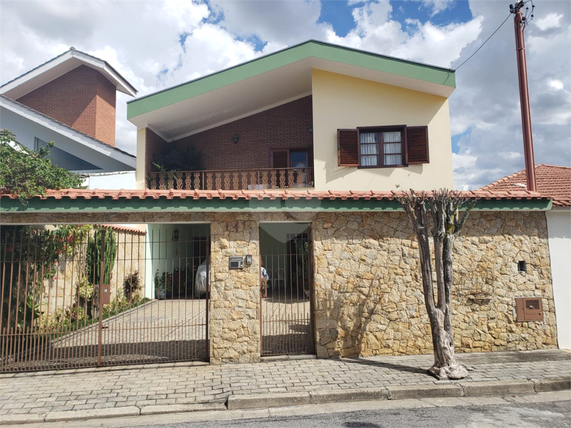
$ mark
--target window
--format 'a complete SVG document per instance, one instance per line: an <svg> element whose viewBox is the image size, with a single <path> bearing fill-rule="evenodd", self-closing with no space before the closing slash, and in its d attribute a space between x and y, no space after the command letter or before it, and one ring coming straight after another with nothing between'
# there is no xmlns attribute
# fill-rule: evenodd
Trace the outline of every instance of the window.
<svg viewBox="0 0 571 428"><path fill-rule="evenodd" d="M428 152L428 132L426 126L416 127L408 127L404 125L387 127L365 127L354 129L338 129L338 162L340 166L353 166L367 168L405 166L412 164L429 163Z"/></svg>
<svg viewBox="0 0 571 428"><path fill-rule="evenodd" d="M297 168L307 168L309 165L309 150L285 149L281 149L277 150L272 150L272 168L286 168L290 167Z"/></svg>
<svg viewBox="0 0 571 428"><path fill-rule="evenodd" d="M392 166L403 165L403 155L402 157L404 136L403 135L403 130L396 130L382 129L369 131L365 130L359 132L360 162L360 166L365 167Z"/></svg>

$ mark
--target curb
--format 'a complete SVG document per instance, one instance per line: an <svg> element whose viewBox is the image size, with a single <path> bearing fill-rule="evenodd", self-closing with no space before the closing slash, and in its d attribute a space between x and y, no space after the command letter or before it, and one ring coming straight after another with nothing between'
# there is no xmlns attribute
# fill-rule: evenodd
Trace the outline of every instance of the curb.
<svg viewBox="0 0 571 428"><path fill-rule="evenodd" d="M135 406L82 410L59 411L41 414L7 414L1 415L0 425L11 425L33 423L65 421L161 414L186 412L207 411L239 410L333 403L367 401L395 400L450 397L470 397L496 395L525 394L567 390L571 390L571 376L549 378L506 381L481 381L423 385L396 386L334 390L265 394L230 395L225 402L216 401L188 404L154 405L139 407Z"/></svg>

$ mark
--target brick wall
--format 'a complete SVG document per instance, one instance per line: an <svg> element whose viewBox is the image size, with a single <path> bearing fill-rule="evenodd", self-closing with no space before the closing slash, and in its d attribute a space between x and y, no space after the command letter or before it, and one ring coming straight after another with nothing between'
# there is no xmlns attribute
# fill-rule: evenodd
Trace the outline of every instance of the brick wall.
<svg viewBox="0 0 571 428"><path fill-rule="evenodd" d="M115 119L116 87L100 73L92 68L83 65L21 97L17 101L73 128L113 146L115 145Z"/></svg>
<svg viewBox="0 0 571 428"><path fill-rule="evenodd" d="M99 73L97 73L96 107L96 115L95 138L115 147L116 115L116 88L106 77Z"/></svg>
<svg viewBox="0 0 571 428"><path fill-rule="evenodd" d="M312 125L312 96L308 96L289 103L273 108L201 133L184 138L173 143L181 146L192 143L204 153L204 168L208 170L219 169L258 168L271 168L271 150L289 148L312 148L312 135L307 128ZM233 143L233 137L236 133L240 134L238 143Z"/></svg>

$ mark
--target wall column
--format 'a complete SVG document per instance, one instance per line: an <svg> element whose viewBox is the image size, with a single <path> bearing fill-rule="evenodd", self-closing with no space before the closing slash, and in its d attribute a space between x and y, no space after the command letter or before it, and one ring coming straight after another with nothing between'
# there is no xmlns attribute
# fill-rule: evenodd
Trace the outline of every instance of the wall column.
<svg viewBox="0 0 571 428"><path fill-rule="evenodd" d="M251 213L231 213L223 214L217 213L211 224L211 294L209 318L210 360L211 364L231 363L248 363L260 361L260 306L259 227ZM229 269L229 257L252 255L252 263L249 267L244 263L244 269Z"/></svg>
<svg viewBox="0 0 571 428"><path fill-rule="evenodd" d="M139 128L137 131L137 140L136 163L136 189L145 189L146 187L145 179L146 173L146 128Z"/></svg>

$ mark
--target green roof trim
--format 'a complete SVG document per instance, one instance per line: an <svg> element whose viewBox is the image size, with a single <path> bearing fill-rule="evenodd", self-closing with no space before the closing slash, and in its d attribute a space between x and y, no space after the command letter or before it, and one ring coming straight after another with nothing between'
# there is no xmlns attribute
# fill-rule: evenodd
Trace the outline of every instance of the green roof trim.
<svg viewBox="0 0 571 428"><path fill-rule="evenodd" d="M307 58L314 57L373 70L380 71L451 87L455 88L455 74L454 70L427 65L326 43L311 40L306 42L244 63L197 79L156 93L128 101L127 118L129 119L167 106L223 87Z"/></svg>
<svg viewBox="0 0 571 428"><path fill-rule="evenodd" d="M80 199L49 199L32 198L25 207L18 199L3 198L0 207L0 214L17 213L40 213L44 214L73 213L126 213L149 212L199 212L203 211L232 212L252 211L257 212L317 212L340 211L369 211L386 212L403 211L398 201L386 199L379 200L351 199L294 199L241 199L234 200L230 198L223 199L215 198L209 199L175 198L115 199L107 198ZM548 199L511 199L491 200L479 199L473 210L477 211L541 211L552 210L552 201Z"/></svg>

